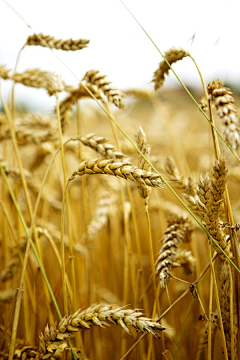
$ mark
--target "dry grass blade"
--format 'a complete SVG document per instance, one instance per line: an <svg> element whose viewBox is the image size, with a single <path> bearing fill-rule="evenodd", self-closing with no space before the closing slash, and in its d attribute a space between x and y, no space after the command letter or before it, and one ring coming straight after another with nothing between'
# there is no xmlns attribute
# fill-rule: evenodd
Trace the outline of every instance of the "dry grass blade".
<svg viewBox="0 0 240 360"><path fill-rule="evenodd" d="M157 90L161 87L163 86L165 80L165 76L169 74L170 69L168 65L165 61L165 60L160 63L159 68L155 71L153 81L155 85L155 90ZM188 52L181 48L173 48L169 50L163 54L169 63L171 65L176 62L181 60L185 57L189 56Z"/></svg>
<svg viewBox="0 0 240 360"><path fill-rule="evenodd" d="M191 230L191 226L188 219L176 216L175 217L169 218L167 230L165 232L165 236L160 240L163 244L159 252L158 257L156 261L156 272L159 276L161 288L166 288L167 283L170 279L172 272L172 267L174 262L176 258L177 250L181 242L189 242L190 238Z"/></svg>
<svg viewBox="0 0 240 360"><path fill-rule="evenodd" d="M149 172L142 170L134 166L130 163L128 161L124 161L120 162L115 159L105 160L99 158L92 160L87 160L81 163L78 169L72 175L68 180L73 180L77 175L81 176L86 174L91 175L101 174L110 175L127 180L133 181L139 184L147 185L153 187L163 187L163 182L158 174L153 174Z"/></svg>
<svg viewBox="0 0 240 360"><path fill-rule="evenodd" d="M70 39L63 40L61 39L56 39L53 37L49 35L45 35L41 33L37 34L34 34L28 37L26 43L26 45L33 46L41 46L46 47L63 50L66 51L74 51L83 49L84 48L88 46L89 40L83 39L74 40Z"/></svg>
<svg viewBox="0 0 240 360"><path fill-rule="evenodd" d="M46 326L44 333L40 335L40 339L39 350L41 354L51 353L51 355L54 359L54 354L62 344L63 341L73 334L82 329L88 329L94 326L107 327L105 326L117 325L121 326L130 335L129 325L133 327L138 331L150 333L157 337L158 337L158 332L166 329L158 323L148 318L144 317L141 311L137 310L130 310L123 307L119 307L115 305L109 305L95 304L84 310L79 310L69 317L64 317L58 325L55 324L50 327Z"/></svg>

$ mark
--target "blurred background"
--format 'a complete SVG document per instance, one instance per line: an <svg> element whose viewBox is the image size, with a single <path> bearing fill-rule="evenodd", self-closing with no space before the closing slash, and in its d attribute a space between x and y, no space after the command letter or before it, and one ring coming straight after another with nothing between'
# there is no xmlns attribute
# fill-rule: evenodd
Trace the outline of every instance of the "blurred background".
<svg viewBox="0 0 240 360"><path fill-rule="evenodd" d="M62 1L0 0L0 10L1 14L0 31L1 35L0 46L0 64L13 69L20 49L28 36L35 32L64 39L70 38L75 39L83 38L91 40L88 47L80 51L72 52L55 51L64 63L69 67L76 77L46 48L36 47L26 47L21 55L17 71L22 72L30 68L37 68L62 74L63 80L70 85L77 85L84 75L86 71L94 69L107 76L114 86L123 90L133 88L153 88L151 82L153 74L162 58L157 50L137 23L119 0ZM161 2L157 0L142 1L136 0L126 0L125 3L148 33L159 48L163 52L174 46L179 46L189 51L195 58L207 83L216 79L220 78L224 85L231 86L235 91L239 91L240 72L239 63L239 1L208 1L194 2L186 0L181 1ZM30 97L33 109L51 111L55 100L48 97L44 90L35 90L16 84L16 100L24 105L24 102L29 103ZM174 69L188 87L200 89L201 85L199 77L192 61L187 58L174 65ZM165 88L180 87L177 80L172 73L166 82ZM11 85L9 81L2 81L2 89L6 97Z"/></svg>

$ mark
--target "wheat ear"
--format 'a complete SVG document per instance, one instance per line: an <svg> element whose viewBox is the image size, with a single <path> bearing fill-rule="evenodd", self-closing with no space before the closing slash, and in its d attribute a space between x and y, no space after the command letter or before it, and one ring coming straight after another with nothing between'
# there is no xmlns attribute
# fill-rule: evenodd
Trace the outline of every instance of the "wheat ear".
<svg viewBox="0 0 240 360"><path fill-rule="evenodd" d="M37 34L34 34L28 37L26 41L26 45L33 46L39 46L46 47L63 50L66 51L74 51L82 49L88 46L89 40L83 39L74 40L70 39L63 40L61 39L56 39L53 37L49 35L45 35L41 33Z"/></svg>
<svg viewBox="0 0 240 360"><path fill-rule="evenodd" d="M207 173L202 177L200 179L197 192L199 197L199 205L201 205L201 210L200 210L202 222L205 227L217 242L220 247L225 251L230 251L226 248L228 246L226 237L221 226L220 216L223 207L224 195L225 188L226 184L227 166L225 158L222 156L217 160L216 160L211 172L211 174ZM217 247L213 245L224 261L224 258L221 252Z"/></svg>
<svg viewBox="0 0 240 360"><path fill-rule="evenodd" d="M173 266L181 266L187 275L194 273L195 269L196 260L194 256L193 257L192 252L185 249L181 250L177 249Z"/></svg>
<svg viewBox="0 0 240 360"><path fill-rule="evenodd" d="M118 161L115 159L105 160L101 158L97 158L99 159L89 160L83 161L69 179L69 180L73 180L77 175L80 176L87 174L90 175L101 174L110 175L127 180L133 181L137 184L141 184L146 185L153 187L162 187L163 183L160 177L160 175L151 173L140 169L134 166L128 161Z"/></svg>
<svg viewBox="0 0 240 360"><path fill-rule="evenodd" d="M237 305L236 301L235 296L232 292L230 283L232 275L230 270L230 266L227 261L224 260L220 266L218 275L219 277L219 297L224 331L226 339L226 343L228 354L228 359L237 359L236 355L237 351L237 344L238 322ZM233 341L234 349L234 354L232 354L231 344L231 340ZM233 322L233 326L231 330L231 310L232 312ZM233 301L231 306L231 296L233 296Z"/></svg>
<svg viewBox="0 0 240 360"><path fill-rule="evenodd" d="M11 78L10 74L9 74L11 70L10 69L6 69L4 65L0 65L0 78L2 78L6 80L10 79Z"/></svg>
<svg viewBox="0 0 240 360"><path fill-rule="evenodd" d="M98 89L102 91L107 98L109 102L114 104L116 106L121 109L125 107L124 96L122 92L115 88L110 85L110 82L105 80L106 75L100 75L99 72L100 71L92 70L86 73L83 79L84 80L88 83L95 85Z"/></svg>
<svg viewBox="0 0 240 360"><path fill-rule="evenodd" d="M160 240L163 244L159 252L158 257L156 261L156 272L159 276L160 280L160 284L162 288L166 287L167 283L170 279L172 272L172 267L175 260L178 248L181 242L189 242L191 231L191 226L188 219L181 217L175 216L168 219L168 227L165 232L165 236Z"/></svg>
<svg viewBox="0 0 240 360"><path fill-rule="evenodd" d="M88 329L94 326L106 327L112 325L119 325L130 335L129 325L133 327L138 331L151 333L155 336L158 336L158 332L166 329L158 323L148 318L144 317L141 311L137 310L130 310L123 307L119 307L115 305L109 305L95 304L84 310L79 310L72 315L62 319L58 325L54 324L50 327L46 326L44 333L40 335L39 352L42 354L52 353L51 354L54 359L54 354L65 339L66 339L72 334L82 329Z"/></svg>
<svg viewBox="0 0 240 360"><path fill-rule="evenodd" d="M96 209L94 213L93 217L87 227L87 229L86 234L89 241L93 240L97 235L101 228L107 223L109 216L111 208L115 201L114 197L110 196L110 192L106 192L102 193L101 191L101 199L97 202Z"/></svg>
<svg viewBox="0 0 240 360"><path fill-rule="evenodd" d="M169 74L170 69L168 65L165 61L160 62L159 67L155 72L154 75L153 81L155 85L155 90L157 90L161 87L163 86L165 80L165 76ZM167 51L166 51L164 55L167 60L169 63L171 65L176 62L181 60L185 57L189 56L190 54L182 48L178 47L179 48L173 48Z"/></svg>
<svg viewBox="0 0 240 360"><path fill-rule="evenodd" d="M91 97L87 91L85 89L81 83L78 88L70 88L68 89L70 93L64 100L60 102L60 115L62 131L64 132L67 121L69 111L71 111L72 107L79 99L87 97ZM97 87L91 84L87 83L85 85L97 99L101 99L101 95L100 92Z"/></svg>
<svg viewBox="0 0 240 360"><path fill-rule="evenodd" d="M94 134L87 134L89 135L79 137L79 140L82 144L91 148L104 157L108 158L109 159L116 158L120 159L125 157L124 156L121 152L117 151L113 145L108 143L108 140L104 137L97 136Z"/></svg>
<svg viewBox="0 0 240 360"><path fill-rule="evenodd" d="M213 102L217 110L219 116L223 121L224 126L225 126L223 135L226 140L231 147L235 150L237 150L240 144L240 123L237 114L237 110L234 99L231 92L229 88L223 87L221 81L217 80L218 81L214 81L208 85L208 92L210 100Z"/></svg>
<svg viewBox="0 0 240 360"><path fill-rule="evenodd" d="M136 144L139 149L147 159L149 158L151 149L150 146L147 141L146 135L142 128L139 126L138 132L135 135ZM137 186L141 197L145 199L148 199L150 195L151 190L148 186L140 184ZM148 171L151 169L149 165L143 157L138 153L138 167L141 169Z"/></svg>
<svg viewBox="0 0 240 360"><path fill-rule="evenodd" d="M189 176L188 178L184 178L184 177L179 171L173 159L173 158L166 156L164 160L164 166L165 170L169 177L169 181L170 179L173 183L173 186L180 190L185 194L186 194L190 196L195 196L196 194L196 186L194 180Z"/></svg>

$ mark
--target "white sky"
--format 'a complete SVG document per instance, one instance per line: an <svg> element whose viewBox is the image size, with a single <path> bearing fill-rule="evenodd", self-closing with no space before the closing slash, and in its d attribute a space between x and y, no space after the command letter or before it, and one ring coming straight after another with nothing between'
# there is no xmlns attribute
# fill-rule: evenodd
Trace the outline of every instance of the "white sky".
<svg viewBox="0 0 240 360"><path fill-rule="evenodd" d="M140 27L123 6L119 0L44 0L40 1L26 0L5 0L22 16L32 29L9 8L4 1L0 0L0 64L5 64L9 69L14 67L18 52L28 36L34 32L41 33L64 39L71 38L75 39L85 38L90 40L89 46L85 49L74 52L55 51L80 80L87 71L93 69L99 70L101 74L105 74L115 87L122 89L133 87L142 87L150 83L153 74L162 58ZM163 53L173 46L180 46L191 52L198 64L207 83L218 78L223 82L240 84L240 68L239 64L240 52L239 42L240 34L239 20L240 6L239 0L226 1L218 0L203 0L199 1L187 0L162 1L158 0L124 0L127 5ZM77 81L47 48L35 47L26 47L22 53L18 69L19 73L29 68L38 68L62 74L64 82L77 86ZM173 67L186 85L200 85L200 81L196 70L191 60L186 58ZM17 91L19 97L24 96L33 96L48 103L47 95L38 90L23 89L21 85ZM178 83L172 74L165 84L170 85ZM196 34L193 44L189 39Z"/></svg>

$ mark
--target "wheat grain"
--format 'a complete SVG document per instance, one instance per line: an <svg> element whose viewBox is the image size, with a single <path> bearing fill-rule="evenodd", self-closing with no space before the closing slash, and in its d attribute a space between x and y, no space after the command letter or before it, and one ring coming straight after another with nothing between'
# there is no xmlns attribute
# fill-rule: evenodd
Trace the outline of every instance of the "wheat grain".
<svg viewBox="0 0 240 360"><path fill-rule="evenodd" d="M66 51L74 51L82 49L88 46L89 40L83 39L74 40L70 39L64 40L60 39L56 39L53 37L49 35L45 35L41 33L37 34L34 34L28 37L26 41L26 45L33 46L41 46L46 47L63 50Z"/></svg>
<svg viewBox="0 0 240 360"><path fill-rule="evenodd" d="M157 90L161 87L163 86L165 80L165 76L169 74L170 69L168 65L164 60L159 64L159 68L155 71L153 81L155 85L155 90ZM176 62L183 59L185 57L189 56L188 52L181 48L173 48L165 52L165 57L169 63L171 65Z"/></svg>

